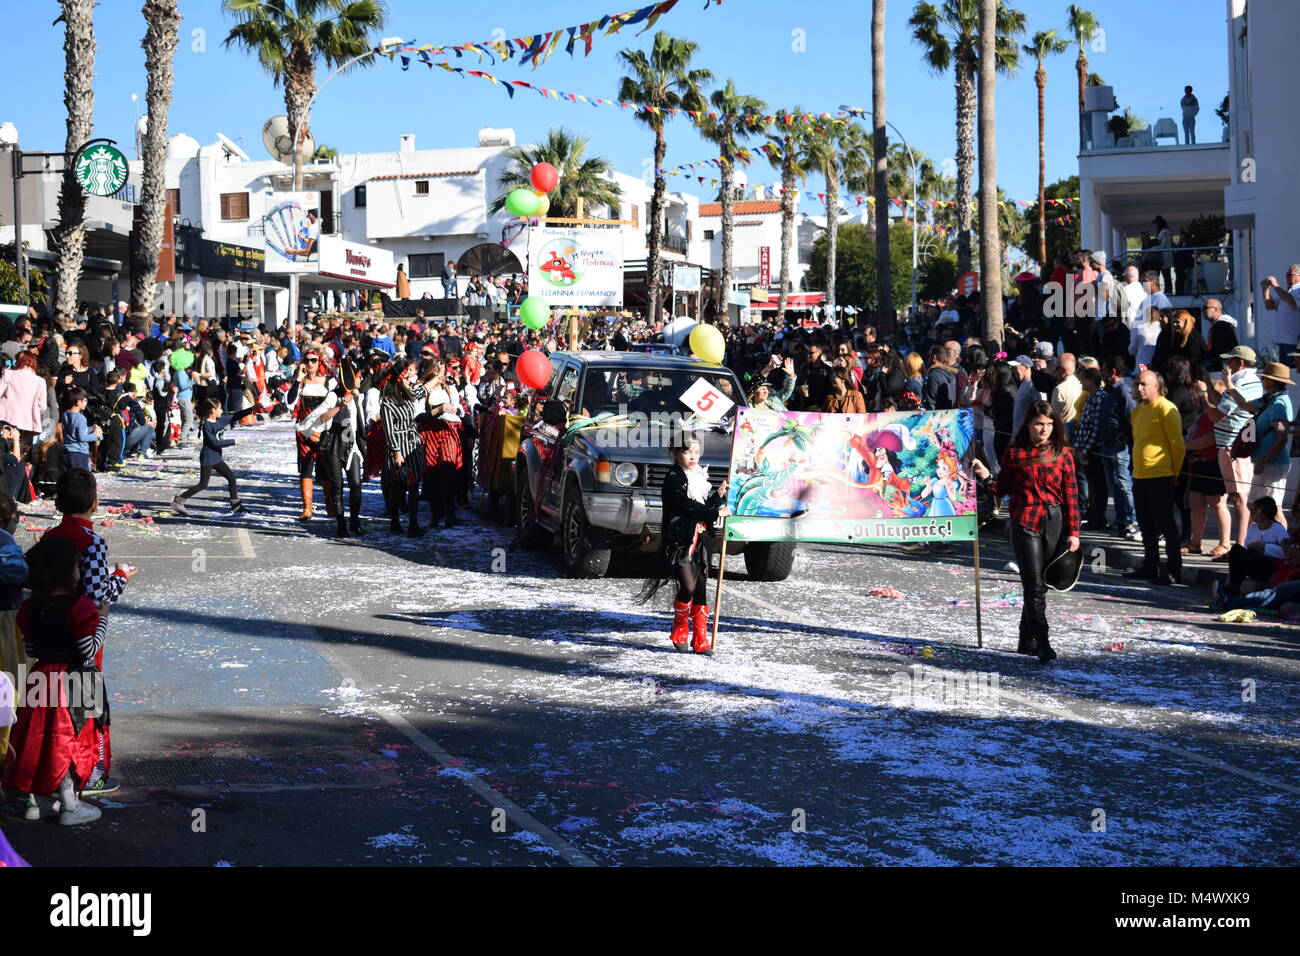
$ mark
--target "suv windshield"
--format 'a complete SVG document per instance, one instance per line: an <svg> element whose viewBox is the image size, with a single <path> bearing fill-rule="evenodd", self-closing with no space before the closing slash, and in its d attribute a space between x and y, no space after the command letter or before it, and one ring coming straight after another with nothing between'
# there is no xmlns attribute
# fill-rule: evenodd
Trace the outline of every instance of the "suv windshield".
<svg viewBox="0 0 1300 956"><path fill-rule="evenodd" d="M625 368L609 369L589 368L586 375L582 398L582 414L593 416L603 413L690 414L690 410L680 397L701 379L734 403L723 418L729 418L742 400L732 376L724 371L703 371L687 368Z"/></svg>

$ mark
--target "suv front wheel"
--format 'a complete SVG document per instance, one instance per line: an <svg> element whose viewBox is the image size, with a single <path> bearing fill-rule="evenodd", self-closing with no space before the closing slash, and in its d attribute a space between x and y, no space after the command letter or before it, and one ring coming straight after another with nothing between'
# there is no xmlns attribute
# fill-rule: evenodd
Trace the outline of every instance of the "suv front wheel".
<svg viewBox="0 0 1300 956"><path fill-rule="evenodd" d="M564 560L567 571L571 576L579 578L599 578L606 574L610 565L612 552L605 532L591 527L586 518L580 488L571 482L566 489L563 502L560 532Z"/></svg>
<svg viewBox="0 0 1300 956"><path fill-rule="evenodd" d="M785 580L792 572L795 549L795 542L752 542L747 544L743 553L746 569L751 579L772 582Z"/></svg>
<svg viewBox="0 0 1300 956"><path fill-rule="evenodd" d="M534 495L530 487L526 463L522 461L517 464L515 482L516 526L520 545L526 550L543 550L548 547L551 541L551 534L539 524Z"/></svg>

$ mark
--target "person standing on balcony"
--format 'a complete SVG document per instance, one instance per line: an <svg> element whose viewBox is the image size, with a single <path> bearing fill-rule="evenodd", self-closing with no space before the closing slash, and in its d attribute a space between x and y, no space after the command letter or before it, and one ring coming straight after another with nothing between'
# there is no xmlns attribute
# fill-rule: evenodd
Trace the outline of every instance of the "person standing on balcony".
<svg viewBox="0 0 1300 956"><path fill-rule="evenodd" d="M1129 354L1135 358L1135 373L1152 364L1157 343L1165 324L1163 312L1172 308L1169 298L1158 288L1159 276L1155 271L1150 271L1143 276L1143 285L1148 293L1141 303L1131 331Z"/></svg>
<svg viewBox="0 0 1300 956"><path fill-rule="evenodd" d="M1172 231L1163 216L1156 216L1153 223L1157 230L1157 235L1151 251L1160 255L1160 269L1162 281L1162 290L1167 295L1173 293L1172 272L1174 264L1173 243Z"/></svg>
<svg viewBox="0 0 1300 956"><path fill-rule="evenodd" d="M1270 275L1261 282L1265 309L1277 313L1274 319L1274 340L1278 347L1279 357L1283 358L1294 349L1300 337L1300 262L1288 268L1285 285L1279 283L1276 277Z"/></svg>
<svg viewBox="0 0 1300 956"><path fill-rule="evenodd" d="M1193 92L1193 86L1185 86L1185 93L1180 102L1182 113L1182 122L1185 144L1190 145L1196 143L1195 124L1196 117L1199 112L1199 103Z"/></svg>
<svg viewBox="0 0 1300 956"><path fill-rule="evenodd" d="M456 278L456 267L455 263L448 260L445 264L441 274L441 279L444 292L444 297L448 299L454 299L458 298Z"/></svg>

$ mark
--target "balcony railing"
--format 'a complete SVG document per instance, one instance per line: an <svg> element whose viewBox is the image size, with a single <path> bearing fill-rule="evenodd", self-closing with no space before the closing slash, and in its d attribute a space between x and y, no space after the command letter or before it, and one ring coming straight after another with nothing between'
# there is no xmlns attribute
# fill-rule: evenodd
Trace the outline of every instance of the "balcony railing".
<svg viewBox="0 0 1300 956"><path fill-rule="evenodd" d="M1235 290L1232 246L1175 247L1171 250L1156 249L1128 250L1119 257L1125 268L1132 266L1138 268L1140 273L1148 271L1166 272L1164 255L1168 251L1172 253L1172 266L1168 268L1168 280L1173 286L1164 290L1169 295L1183 295L1194 296L1228 294ZM1122 276L1116 278L1122 282Z"/></svg>
<svg viewBox="0 0 1300 956"><path fill-rule="evenodd" d="M683 237L668 235L661 236L661 246L665 249L684 255L688 254L688 241Z"/></svg>

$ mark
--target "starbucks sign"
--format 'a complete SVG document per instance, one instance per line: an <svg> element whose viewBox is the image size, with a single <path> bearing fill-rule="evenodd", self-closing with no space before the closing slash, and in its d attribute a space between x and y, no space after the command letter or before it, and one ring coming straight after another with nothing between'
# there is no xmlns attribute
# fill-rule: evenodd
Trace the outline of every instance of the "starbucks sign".
<svg viewBox="0 0 1300 956"><path fill-rule="evenodd" d="M113 146L101 143L92 145L79 153L76 159L74 171L77 182L86 192L96 196L105 197L111 196L123 187L128 177L128 168L126 158L122 152Z"/></svg>

